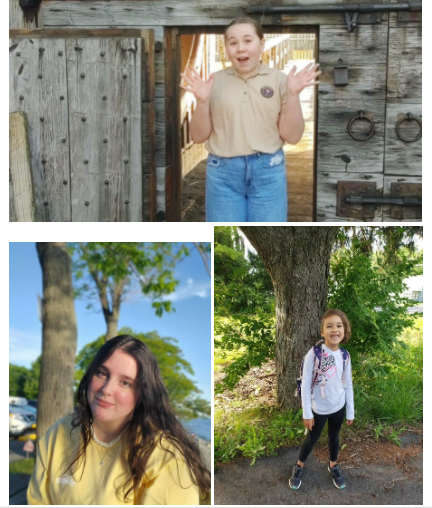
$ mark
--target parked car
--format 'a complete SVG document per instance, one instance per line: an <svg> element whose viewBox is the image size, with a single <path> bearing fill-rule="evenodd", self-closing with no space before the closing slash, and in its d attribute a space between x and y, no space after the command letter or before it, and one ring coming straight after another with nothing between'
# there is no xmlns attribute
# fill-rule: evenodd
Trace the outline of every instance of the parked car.
<svg viewBox="0 0 432 508"><path fill-rule="evenodd" d="M29 411L32 413L37 414L37 409L34 407L27 404L26 405L16 404L9 404L9 407L28 410Z"/></svg>
<svg viewBox="0 0 432 508"><path fill-rule="evenodd" d="M33 407L37 409L37 400L28 400L27 403L27 405Z"/></svg>
<svg viewBox="0 0 432 508"><path fill-rule="evenodd" d="M9 404L9 435L12 436L17 437L25 433L25 432L36 428L36 410L28 406L13 404Z"/></svg>
<svg viewBox="0 0 432 508"><path fill-rule="evenodd" d="M12 396L9 396L9 404L26 405L29 403L25 397Z"/></svg>

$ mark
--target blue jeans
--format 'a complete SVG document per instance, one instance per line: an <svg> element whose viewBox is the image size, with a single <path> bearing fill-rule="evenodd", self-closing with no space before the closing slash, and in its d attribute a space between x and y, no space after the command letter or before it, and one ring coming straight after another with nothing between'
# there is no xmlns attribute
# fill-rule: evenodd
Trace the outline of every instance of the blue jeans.
<svg viewBox="0 0 432 508"><path fill-rule="evenodd" d="M286 222L288 209L287 192L287 186L283 151L282 149L273 154L257 153L251 155L227 158L209 154L207 161L206 186L206 209L208 222Z"/></svg>

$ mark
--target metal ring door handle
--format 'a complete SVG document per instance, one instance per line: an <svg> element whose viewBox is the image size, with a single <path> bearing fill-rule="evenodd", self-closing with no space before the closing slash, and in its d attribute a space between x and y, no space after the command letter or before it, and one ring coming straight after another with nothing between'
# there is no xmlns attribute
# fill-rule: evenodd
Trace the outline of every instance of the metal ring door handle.
<svg viewBox="0 0 432 508"><path fill-rule="evenodd" d="M375 125L373 121L368 117L364 115L364 111L360 110L358 115L352 118L349 122L348 127L348 131L350 135L354 140L361 141L365 141L369 139L374 135L375 131ZM366 120L371 123L372 129L369 135L363 138L356 137L352 132L351 128L353 124L357 119Z"/></svg>
<svg viewBox="0 0 432 508"><path fill-rule="evenodd" d="M399 120L396 124L396 133L399 139L400 139L405 142L410 143L417 141L422 135L422 123L418 118L414 117L411 113L407 113L407 115L406 115ZM406 139L401 136L399 129L402 122L404 122L405 121L416 121L420 127L420 131L414 139Z"/></svg>

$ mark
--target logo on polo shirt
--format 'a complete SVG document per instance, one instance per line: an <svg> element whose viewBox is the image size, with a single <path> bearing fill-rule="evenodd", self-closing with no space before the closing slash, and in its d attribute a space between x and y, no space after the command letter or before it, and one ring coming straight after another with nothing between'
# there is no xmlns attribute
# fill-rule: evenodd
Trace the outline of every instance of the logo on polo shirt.
<svg viewBox="0 0 432 508"><path fill-rule="evenodd" d="M271 87L267 86L265 86L261 88L261 92L262 96L266 98L270 98L274 95L274 91Z"/></svg>

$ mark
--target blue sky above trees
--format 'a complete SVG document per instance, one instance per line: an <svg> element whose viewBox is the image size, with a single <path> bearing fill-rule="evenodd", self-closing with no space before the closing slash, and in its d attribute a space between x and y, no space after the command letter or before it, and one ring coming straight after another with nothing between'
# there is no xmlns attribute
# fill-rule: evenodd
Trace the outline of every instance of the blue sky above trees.
<svg viewBox="0 0 432 508"><path fill-rule="evenodd" d="M178 340L179 347L183 350L185 359L190 362L195 373L194 379L203 393L204 398L211 400L211 281L199 254L190 243L191 255L179 263L175 269L174 275L180 282L175 292L168 298L172 301L176 312L163 314L161 318L157 317L151 305L151 300L142 298L138 293L132 300L122 303L118 328L127 326L138 332L147 332L155 330L163 337L172 337ZM37 294L42 295L42 273L34 243L10 243L9 266L9 362L30 368L31 364L42 352L41 326L38 309ZM85 345L106 333L106 325L102 313L86 310L87 300L75 300L75 306L78 329L78 351Z"/></svg>

